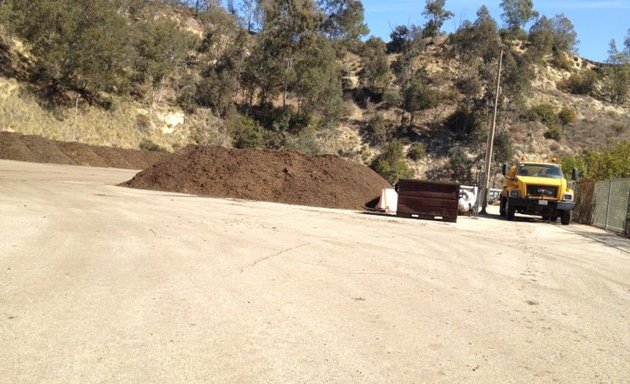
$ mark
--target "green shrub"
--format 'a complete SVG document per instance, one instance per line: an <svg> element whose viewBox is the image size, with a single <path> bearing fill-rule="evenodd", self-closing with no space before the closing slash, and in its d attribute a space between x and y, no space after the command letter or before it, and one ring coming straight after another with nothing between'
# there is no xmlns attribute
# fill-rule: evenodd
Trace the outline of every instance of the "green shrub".
<svg viewBox="0 0 630 384"><path fill-rule="evenodd" d="M615 178L621 178L630 177L630 152L630 142L624 141L610 147L606 151L599 153L591 153L587 154L585 160L588 171L587 175L590 180L603 180Z"/></svg>
<svg viewBox="0 0 630 384"><path fill-rule="evenodd" d="M472 182L472 174L471 170L472 168L473 162L460 147L454 147L450 152L449 168L450 170L452 180L456 181L460 183L468 183Z"/></svg>
<svg viewBox="0 0 630 384"><path fill-rule="evenodd" d="M396 107L400 106L402 102L402 98L400 92L399 92L395 89L388 88L384 93L383 96L382 100L383 100L384 107Z"/></svg>
<svg viewBox="0 0 630 384"><path fill-rule="evenodd" d="M414 171L407 166L404 157L404 146L402 142L398 140L395 140L388 145L381 154L374 159L371 165L372 169L393 185L401 178L412 178L414 175Z"/></svg>
<svg viewBox="0 0 630 384"><path fill-rule="evenodd" d="M262 125L268 130L282 133L299 134L304 129L310 125L311 121L310 116L296 113L291 106L279 107L276 108L269 106L264 108L259 119Z"/></svg>
<svg viewBox="0 0 630 384"><path fill-rule="evenodd" d="M562 140L563 134L563 129L559 126L554 126L549 128L547 132L545 132L544 137L548 139L552 139L558 141Z"/></svg>
<svg viewBox="0 0 630 384"><path fill-rule="evenodd" d="M577 157L569 156L561 159L561 165L565 178L570 179L572 176L573 169L577 169L579 174L581 178L586 175L586 165L583 157Z"/></svg>
<svg viewBox="0 0 630 384"><path fill-rule="evenodd" d="M446 127L456 135L457 139L461 140L469 144L473 145L482 143L487 135L484 119L480 112L476 111L460 106L445 122Z"/></svg>
<svg viewBox="0 0 630 384"><path fill-rule="evenodd" d="M561 84L561 88L564 89L573 94L584 95L588 95L593 93L597 79L597 74L593 71L589 69L578 73L572 74L569 79Z"/></svg>
<svg viewBox="0 0 630 384"><path fill-rule="evenodd" d="M528 120L533 121L539 121L550 129L561 125L561 121L557 113L556 115L555 108L550 104L543 103L533 107L527 112L526 116Z"/></svg>
<svg viewBox="0 0 630 384"><path fill-rule="evenodd" d="M374 146L378 146L382 145L388 141L390 137L390 128L389 124L382 115L378 115L368 121L364 128L364 135L367 140L370 144Z"/></svg>
<svg viewBox="0 0 630 384"><path fill-rule="evenodd" d="M233 146L237 148L258 148L264 146L265 140L264 129L253 119L246 117L238 116L228 121L226 125L227 130L232 139Z"/></svg>
<svg viewBox="0 0 630 384"><path fill-rule="evenodd" d="M415 143L410 146L410 147L407 152L407 157L411 159L411 160L418 161L424 158L426 154L426 150L424 144L420 143Z"/></svg>
<svg viewBox="0 0 630 384"><path fill-rule="evenodd" d="M567 107L563 107L561 111L558 113L558 117L562 125L565 126L575 121L576 119L576 112L572 109Z"/></svg>
<svg viewBox="0 0 630 384"><path fill-rule="evenodd" d="M306 130L298 135L291 135L287 138L285 148L297 151L301 153L313 156L315 155L319 155L323 152L321 144L318 141L315 132L310 130Z"/></svg>

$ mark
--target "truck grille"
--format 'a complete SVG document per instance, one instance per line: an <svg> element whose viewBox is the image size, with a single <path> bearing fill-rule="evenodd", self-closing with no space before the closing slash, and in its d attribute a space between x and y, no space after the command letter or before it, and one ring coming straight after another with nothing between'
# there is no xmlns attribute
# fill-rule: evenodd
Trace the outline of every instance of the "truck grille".
<svg viewBox="0 0 630 384"><path fill-rule="evenodd" d="M527 185L527 196L532 197L557 198L557 193L558 187L552 186L545 186Z"/></svg>

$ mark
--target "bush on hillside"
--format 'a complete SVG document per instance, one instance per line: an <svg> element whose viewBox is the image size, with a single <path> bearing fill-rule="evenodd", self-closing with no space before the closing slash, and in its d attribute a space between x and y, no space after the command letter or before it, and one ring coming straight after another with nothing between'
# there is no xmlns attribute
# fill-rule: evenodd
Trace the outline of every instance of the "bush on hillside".
<svg viewBox="0 0 630 384"><path fill-rule="evenodd" d="M486 136L486 131L483 118L478 111L474 111L464 107L460 106L452 115L447 118L445 125L455 135L457 139L461 140L469 144L475 144L482 143Z"/></svg>
<svg viewBox="0 0 630 384"><path fill-rule="evenodd" d="M554 140L559 141L563 138L564 134L562 127L558 126L553 126L548 129L544 134L545 138Z"/></svg>
<svg viewBox="0 0 630 384"><path fill-rule="evenodd" d="M405 178L412 178L414 175L414 171L408 167L405 161L404 154L404 145L400 140L396 140L387 145L387 146L380 155L375 158L370 166L372 169L393 185L400 179Z"/></svg>
<svg viewBox="0 0 630 384"><path fill-rule="evenodd" d="M549 128L557 127L561 125L561 121L556 112L555 109L551 104L543 103L533 107L528 111L526 113L525 117L530 121L538 121L540 122Z"/></svg>
<svg viewBox="0 0 630 384"><path fill-rule="evenodd" d="M383 145L390 139L391 135L391 128L390 124L382 115L378 114L366 123L363 129L363 135L367 142L374 146L379 146Z"/></svg>
<svg viewBox="0 0 630 384"><path fill-rule="evenodd" d="M449 168L451 176L451 179L462 184L468 184L473 182L472 174L471 169L472 171L473 162L467 155L464 150L459 147L454 147L450 152Z"/></svg>
<svg viewBox="0 0 630 384"><path fill-rule="evenodd" d="M232 138L232 143L235 148L259 148L264 146L265 142L265 130L254 120L247 117L241 117L240 116L229 120L226 124L227 131Z"/></svg>
<svg viewBox="0 0 630 384"><path fill-rule="evenodd" d="M559 84L559 88L561 89L577 95L589 95L593 93L595 88L595 85L597 81L597 74L589 69L584 71L577 73L572 74L567 80Z"/></svg>
<svg viewBox="0 0 630 384"><path fill-rule="evenodd" d="M575 110L572 109L564 106L558 114L558 117L562 125L565 126L575 121L577 116Z"/></svg>
<svg viewBox="0 0 630 384"><path fill-rule="evenodd" d="M407 157L413 161L417 161L421 160L425 157L426 153L426 149L423 143L415 143L410 146L410 147L407 152Z"/></svg>

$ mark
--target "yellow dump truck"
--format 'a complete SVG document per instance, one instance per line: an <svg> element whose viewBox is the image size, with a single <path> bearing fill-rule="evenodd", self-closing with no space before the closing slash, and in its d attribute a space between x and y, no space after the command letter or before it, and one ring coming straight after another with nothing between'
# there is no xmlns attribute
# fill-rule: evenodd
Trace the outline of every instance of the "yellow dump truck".
<svg viewBox="0 0 630 384"><path fill-rule="evenodd" d="M562 224L567 226L571 221L571 212L576 207L574 191L570 189L560 166L554 163L522 162L513 166L503 165L502 172L504 176L503 187L500 199L500 214L508 220L513 220L517 212L522 214L542 216L544 220L556 221L559 216ZM577 172L573 170L573 180L577 180Z"/></svg>

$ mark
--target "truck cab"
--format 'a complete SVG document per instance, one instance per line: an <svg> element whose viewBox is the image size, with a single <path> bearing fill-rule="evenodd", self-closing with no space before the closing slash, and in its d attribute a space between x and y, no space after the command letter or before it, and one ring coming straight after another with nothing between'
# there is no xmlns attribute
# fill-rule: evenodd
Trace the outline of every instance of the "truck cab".
<svg viewBox="0 0 630 384"><path fill-rule="evenodd" d="M505 163L502 170L504 178L500 201L500 214L510 221L514 219L516 213L541 216L545 220L555 221L559 216L563 225L568 225L571 221L572 210L576 207L574 191L570 189L560 166L554 163L523 162L510 167ZM577 180L577 173L574 169L573 178Z"/></svg>

